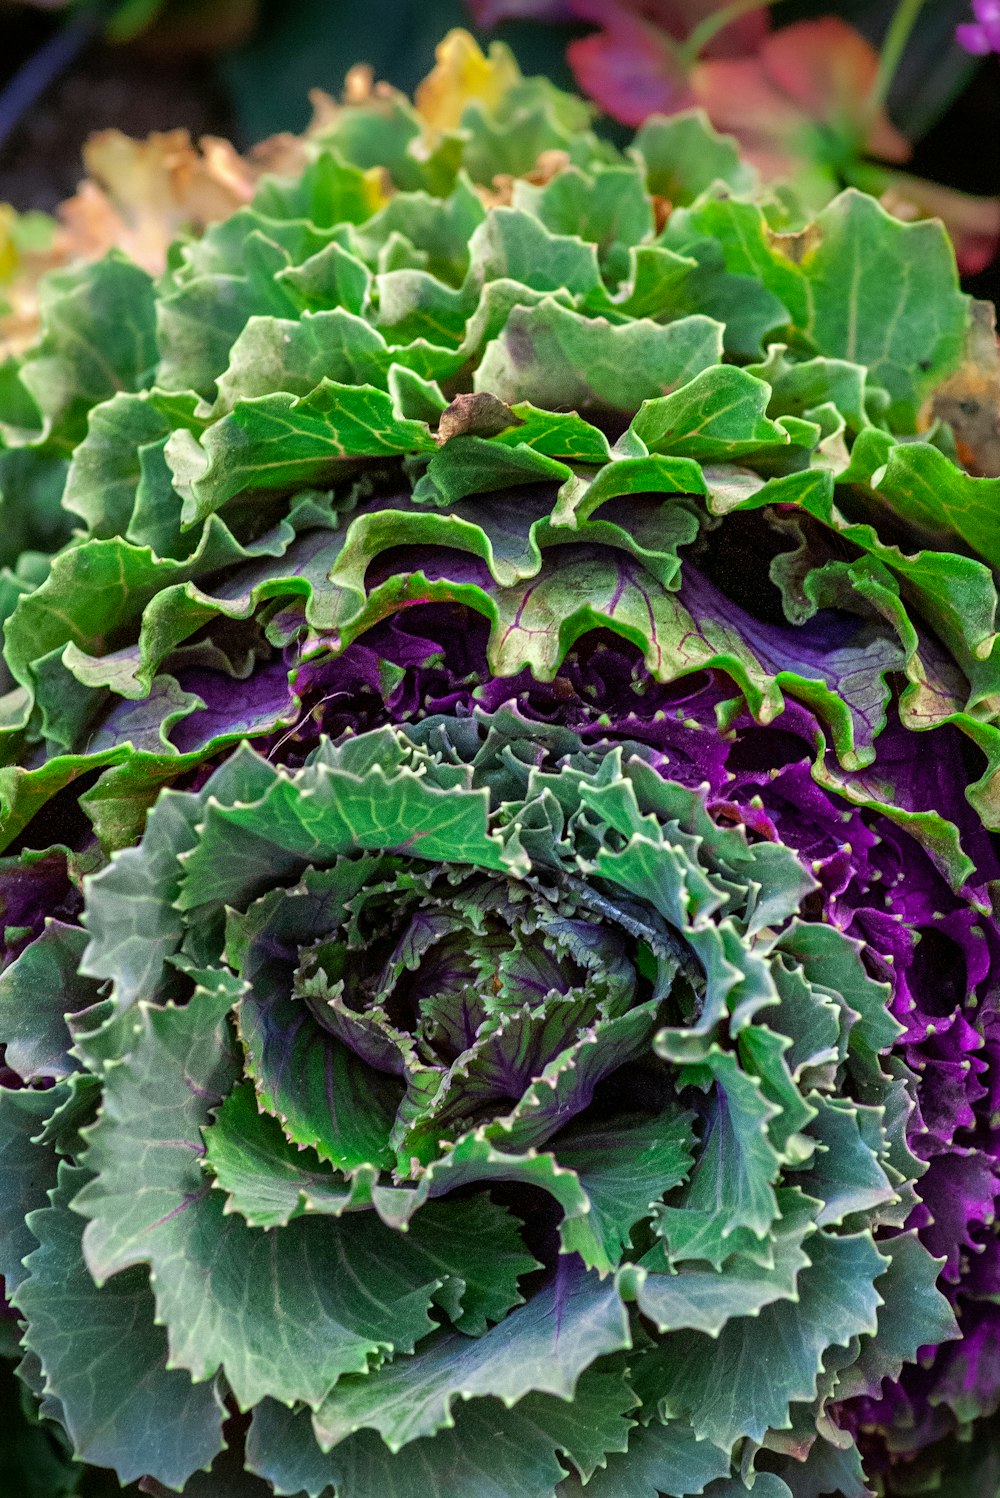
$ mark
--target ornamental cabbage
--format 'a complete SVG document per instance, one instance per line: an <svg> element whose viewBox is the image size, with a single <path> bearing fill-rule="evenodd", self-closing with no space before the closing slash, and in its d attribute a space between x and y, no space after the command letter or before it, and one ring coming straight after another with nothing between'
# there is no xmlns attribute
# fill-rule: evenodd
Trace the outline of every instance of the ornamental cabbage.
<svg viewBox="0 0 1000 1498"><path fill-rule="evenodd" d="M960 418L967 360L992 347L988 315L962 295L941 226L897 223L864 194L846 193L809 224L788 194L765 197L731 145L694 115L649 123L623 155L590 133L585 107L493 53L457 114L449 95L449 43L420 113L386 89L326 113L302 144L302 174L263 181L251 205L175 248L159 282L118 254L48 282L40 343L1 372L0 486L16 513L2 586L7 692L1 717L0 1268L29 1416L10 1418L11 1467L28 1495L105 1491L326 1498L666 1498L976 1491L996 1482L1000 1271L1000 1032L997 999L997 480L974 476Z"/></svg>
<svg viewBox="0 0 1000 1498"><path fill-rule="evenodd" d="M220 1451L224 1395L251 1416L244 1461L279 1493L523 1495L657 1491L674 1495L743 1490L730 1466L755 1462L772 1473L863 1488L858 1453L833 1424L828 1402L843 1387L866 1390L956 1330L930 1253L907 1223L921 1166L906 1146L908 1069L888 1053L902 1032L856 941L807 910L823 886L790 847L710 817L699 792L668 778L664 757L634 742L588 748L570 730L531 723L508 710L323 741L304 768L288 773L243 747L194 791L164 791L140 841L86 881L85 928L51 922L30 953L78 975L71 989L37 983L29 1037L7 1051L26 1079L46 1068L58 1083L8 1094L8 1128L20 1132L26 1206L50 1180L52 1203L29 1212L25 1230L38 1242L14 1277L28 1355L78 1454L129 1479L148 1474L175 1490Z"/></svg>

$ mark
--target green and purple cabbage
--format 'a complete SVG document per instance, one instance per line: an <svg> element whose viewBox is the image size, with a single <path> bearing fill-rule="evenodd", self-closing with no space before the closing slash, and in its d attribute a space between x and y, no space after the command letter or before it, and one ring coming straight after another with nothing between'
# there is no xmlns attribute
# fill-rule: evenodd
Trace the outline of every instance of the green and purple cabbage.
<svg viewBox="0 0 1000 1498"><path fill-rule="evenodd" d="M0 579L7 694L1 705L0 1265L11 1306L2 1350L19 1358L20 1388L3 1386L8 1464L29 1498L96 1492L331 1498L709 1498L977 1492L997 1483L1000 1445L987 1434L1000 1402L1000 1021L997 976L1000 481L964 469L950 425L964 361L989 338L989 316L962 294L941 226L900 223L853 191L808 224L789 195L764 196L731 146L694 115L649 123L622 154L591 134L584 105L524 79L439 132L388 90L342 108L311 136L301 177L264 180L252 205L175 249L159 283L118 255L49 279L39 346L0 369L0 473L7 565Z"/></svg>
<svg viewBox="0 0 1000 1498"><path fill-rule="evenodd" d="M912 1074L893 1050L903 1033L856 940L822 917L822 884L792 847L709 815L701 792L670 778L665 756L635 742L587 747L571 732L502 711L323 741L303 769L287 772L242 747L193 792L164 791L140 842L85 881L85 928L53 921L8 973L3 1014L34 1012L7 1055L23 1079L55 1082L6 1095L6 1133L18 1133L22 1191L23 1236L38 1245L3 1267L25 1330L26 1368L86 1461L178 1489L220 1452L226 1403L249 1412L245 1465L280 1493L495 1495L737 1492L757 1466L776 1495L828 1480L864 1492L859 1452L832 1415L837 1396L876 1391L924 1346L956 1335L935 1258L908 1223L923 1167L907 1146ZM71 975L70 987L41 982L41 962Z"/></svg>

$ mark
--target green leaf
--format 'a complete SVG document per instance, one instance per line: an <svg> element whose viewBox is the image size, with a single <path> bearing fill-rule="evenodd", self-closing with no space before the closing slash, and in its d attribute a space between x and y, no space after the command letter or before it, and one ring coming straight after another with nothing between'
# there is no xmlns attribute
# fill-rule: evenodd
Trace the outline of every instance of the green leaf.
<svg viewBox="0 0 1000 1498"><path fill-rule="evenodd" d="M196 431L203 425L194 417L195 397L187 396L170 397L158 392L131 393L119 391L90 411L86 434L75 447L66 480L63 502L66 509L85 520L89 536L103 538L126 534L131 528L144 469L143 449L163 441L175 425Z"/></svg>
<svg viewBox="0 0 1000 1498"><path fill-rule="evenodd" d="M667 1192L682 1182L690 1170L693 1150L692 1113L682 1112L649 1118L615 1119L613 1123L574 1127L559 1136L557 1147L560 1166L575 1170L592 1206L585 1218L568 1218L561 1227L561 1241L564 1252L578 1252L588 1266L605 1272L620 1263L635 1224L649 1216L651 1207Z"/></svg>
<svg viewBox="0 0 1000 1498"><path fill-rule="evenodd" d="M794 1498L792 1491L782 1479L773 1473L764 1472L756 1474L753 1480L753 1492L760 1498ZM751 1490L739 1475L712 1484L705 1491L705 1498L744 1498Z"/></svg>
<svg viewBox="0 0 1000 1498"><path fill-rule="evenodd" d="M724 183L737 194L751 190L755 181L753 169L741 160L738 144L733 138L717 133L703 110L682 111L667 118L656 116L644 123L637 133L630 153L640 160L645 169L647 191L682 206L692 202L716 182Z"/></svg>
<svg viewBox="0 0 1000 1498"><path fill-rule="evenodd" d="M177 489L185 498L183 518L187 524L204 518L239 493L287 488L331 478L342 460L359 457L379 457L433 450L433 442L424 423L405 420L395 414L389 395L369 385L355 387L324 378L313 392L301 398L280 393L238 403L232 412L208 428L200 446L188 432L176 430L165 448Z"/></svg>
<svg viewBox="0 0 1000 1498"><path fill-rule="evenodd" d="M326 378L353 386L370 384L385 389L388 368L393 357L383 337L364 319L338 307L304 315L300 318L252 317L232 345L227 371L219 378L215 415L222 415L244 400L268 396L278 391L301 397L308 396Z"/></svg>
<svg viewBox="0 0 1000 1498"><path fill-rule="evenodd" d="M537 188L523 181L515 186L514 202L534 212L549 229L557 233L576 235L596 245L603 276L610 282L618 282L629 272L630 248L653 238L655 224L652 206L639 175L634 169L617 165L597 165L589 175L575 166L559 172L543 187Z"/></svg>
<svg viewBox="0 0 1000 1498"><path fill-rule="evenodd" d="M699 227L722 242L729 271L757 276L790 308L792 334L809 352L866 366L871 381L890 392L889 420L894 427L913 432L921 403L962 358L970 301L960 291L952 246L940 221L905 223L886 212L874 198L852 189L839 195L801 234L772 234L759 207L727 198L701 204L691 215Z"/></svg>
<svg viewBox="0 0 1000 1498"><path fill-rule="evenodd" d="M768 410L771 416L809 417L816 408L828 403L833 405L854 435L871 427L867 406L870 396L868 372L864 366L847 360L821 357L798 361L788 358L786 345L771 343L766 361L751 368L747 371L771 385L772 395Z"/></svg>
<svg viewBox="0 0 1000 1498"><path fill-rule="evenodd" d="M699 1439L685 1421L671 1420L664 1423L655 1420L650 1424L638 1427L630 1433L627 1455L609 1457L605 1470L596 1472L585 1488L573 1477L559 1486L557 1498L637 1498L657 1498L664 1492L684 1497L703 1494L710 1483L730 1473L730 1454L706 1440Z"/></svg>
<svg viewBox="0 0 1000 1498"><path fill-rule="evenodd" d="M575 1172L560 1166L552 1153L539 1154L530 1150L520 1155L499 1149L486 1138L485 1126L463 1136L446 1152L422 1169L415 1186L401 1187L377 1186L373 1192L374 1203L382 1219L393 1226L404 1227L425 1201L473 1183L496 1181L518 1183L544 1191L562 1208L566 1219L580 1217L590 1211L589 1200Z"/></svg>
<svg viewBox="0 0 1000 1498"><path fill-rule="evenodd" d="M817 1217L818 1226L838 1225L851 1215L893 1201L896 1193L879 1160L879 1148L882 1143L883 1111L812 1093L808 1099L817 1114L808 1127L808 1135L818 1141L818 1146L801 1177L802 1186L824 1204Z"/></svg>
<svg viewBox="0 0 1000 1498"><path fill-rule="evenodd" d="M451 193L442 199L425 191L396 193L356 231L353 240L365 262L381 266L386 247L395 236L405 237L418 251L423 265L443 281L461 285L468 269L470 239L487 215L482 202L466 178L460 176Z"/></svg>
<svg viewBox="0 0 1000 1498"><path fill-rule="evenodd" d="M373 1168L363 1166L352 1176L346 1179L333 1169L323 1168L323 1162L313 1151L296 1148L286 1137L277 1121L257 1108L252 1083L239 1083L224 1101L213 1120L202 1130L205 1147L205 1164L214 1177L214 1184L227 1194L226 1212L238 1212L251 1227L283 1227L293 1218L308 1213L335 1216L370 1205L372 1182L378 1178Z"/></svg>
<svg viewBox="0 0 1000 1498"><path fill-rule="evenodd" d="M5 1360L0 1365L0 1469L18 1498L69 1498L78 1491L80 1468L73 1461L64 1432L51 1420L44 1420L36 1413L34 1397L15 1374L13 1365Z"/></svg>
<svg viewBox="0 0 1000 1498"><path fill-rule="evenodd" d="M443 1284L434 1298L465 1337L481 1337L492 1323L503 1323L508 1312L525 1301L518 1288L520 1278L543 1266L525 1250L520 1221L484 1191L458 1198L451 1197L424 1206L408 1230L431 1272L439 1274Z"/></svg>
<svg viewBox="0 0 1000 1498"><path fill-rule="evenodd" d="M584 1270L576 1258L562 1258L553 1281L492 1331L473 1341L444 1333L412 1359L397 1359L361 1378L342 1378L313 1417L319 1443L326 1450L363 1428L375 1428L393 1453L420 1437L433 1434L451 1424L452 1401L495 1396L510 1408L532 1390L571 1401L580 1375L600 1356L631 1346L628 1317L613 1277L602 1281Z"/></svg>
<svg viewBox="0 0 1000 1498"><path fill-rule="evenodd" d="M567 235L552 234L531 213L501 206L494 210L476 231L470 244L470 278L481 286L490 281L511 281L535 291L546 293L564 291L575 298L599 291L602 285L595 246L572 233Z"/></svg>
<svg viewBox="0 0 1000 1498"><path fill-rule="evenodd" d="M571 1402L543 1394L529 1394L516 1405L516 1413L530 1429L534 1426L548 1434L585 1482L606 1465L608 1454L625 1452L633 1422L624 1418L637 1407L638 1400L627 1380L616 1368L617 1359L601 1360L582 1374Z"/></svg>
<svg viewBox="0 0 1000 1498"><path fill-rule="evenodd" d="M838 1498L871 1498L872 1490L867 1484L860 1455L856 1447L840 1448L820 1439L815 1441L804 1461L788 1460L782 1463L779 1470L793 1498L822 1498L826 1495L834 1495Z"/></svg>
<svg viewBox="0 0 1000 1498"><path fill-rule="evenodd" d="M74 1071L65 1081L65 1099L56 1106L37 1136L37 1142L73 1160L84 1152L85 1142L81 1131L95 1121L101 1101L101 1088L99 1078L88 1072ZM100 1024L107 1015L105 1009L87 1016L85 1028Z"/></svg>
<svg viewBox="0 0 1000 1498"><path fill-rule="evenodd" d="M184 923L175 907L185 869L179 858L197 845L196 827L204 811L205 796L167 791L158 799L147 820L145 836L137 848L123 850L87 884L87 927L90 937L80 970L89 977L113 980L113 995L118 1009L128 1009L139 997L156 998L165 984L167 960L179 949ZM234 799L259 797L275 773L248 748L232 754L223 771L212 778L211 793L219 800Z"/></svg>
<svg viewBox="0 0 1000 1498"><path fill-rule="evenodd" d="M878 1311L877 1334L863 1337L858 1359L838 1375L837 1398L847 1399L859 1394L878 1399L886 1380L898 1380L905 1364L915 1364L920 1347L929 1344L940 1345L962 1335L949 1303L937 1286L942 1260L934 1259L920 1241L915 1230L893 1237L880 1245L880 1251L889 1261L885 1274L879 1279L878 1290L883 1302Z"/></svg>
<svg viewBox="0 0 1000 1498"><path fill-rule="evenodd" d="M789 444L788 433L765 416L771 388L739 368L721 364L696 376L675 393L645 403L631 424L631 430L651 450L706 461L735 459Z"/></svg>
<svg viewBox="0 0 1000 1498"><path fill-rule="evenodd" d="M534 306L513 308L501 333L487 346L474 378L475 390L489 391L510 404L523 401L554 409L603 409L632 411L644 401L689 382L694 376L717 365L722 352L722 325L705 316L689 316L663 326L647 320L632 321L616 326L600 317L582 316L549 298Z"/></svg>
<svg viewBox="0 0 1000 1498"><path fill-rule="evenodd" d="M211 226L198 238L186 242L179 251L179 262L163 288L158 307L157 326L160 360L155 379L160 388L179 391L193 390L209 398L216 378L226 369L230 347L249 318L255 315L292 316L301 309L301 297L283 279L283 273L327 248L333 240L344 237L344 230L323 230L299 218L281 221L248 206Z"/></svg>
<svg viewBox="0 0 1000 1498"><path fill-rule="evenodd" d="M17 581L28 587L36 579L28 569L30 555L35 552L39 565L70 539L70 523L62 503L66 472L66 460L36 447L0 451L0 566L12 569ZM2 618L7 616L9 609L5 604L2 608Z"/></svg>
<svg viewBox="0 0 1000 1498"><path fill-rule="evenodd" d="M698 230L690 221L691 216L685 209L675 209L659 239L658 246L687 262L693 261L695 268L677 285L671 286L667 299L674 317L697 312L711 316L724 324L724 348L729 358L757 361L763 355L762 345L789 322L788 309L778 295L754 275L734 273L728 270L723 245L715 238Z"/></svg>
<svg viewBox="0 0 1000 1498"><path fill-rule="evenodd" d="M278 220L303 220L319 228L327 228L346 223L360 224L369 218L382 199L381 184L356 166L325 150L311 157L300 174L290 180L268 175L261 180L254 195L253 206L256 212Z"/></svg>
<svg viewBox="0 0 1000 1498"><path fill-rule="evenodd" d="M653 1249L640 1261L648 1274L637 1287L637 1300L640 1310L663 1332L691 1329L716 1338L733 1318L757 1315L764 1307L780 1300L795 1300L799 1274L810 1262L804 1243L815 1228L814 1215L817 1204L784 1188L780 1193L783 1210L768 1245L770 1263L762 1265L758 1256L730 1252L722 1269L712 1270L697 1265L673 1271L661 1246Z"/></svg>
<svg viewBox="0 0 1000 1498"><path fill-rule="evenodd" d="M0 976L0 1039L6 1046L6 1063L26 1082L65 1077L74 1069L68 1054L70 1035L64 1016L87 1008L101 997L97 985L79 974L80 961L87 943L87 934L79 928L48 918L42 932Z"/></svg>
<svg viewBox="0 0 1000 1498"><path fill-rule="evenodd" d="M303 905L302 920L308 924L317 905L321 912L325 891L321 876L307 875L306 897L298 902L293 891L277 891L277 899L265 899L250 911L245 924L233 920L232 929L243 925L243 940L252 948L240 964L247 986L236 1018L247 1070L256 1087L257 1107L279 1119L286 1138L299 1147L314 1150L322 1160L363 1179L370 1177L370 1168L390 1163L389 1139L402 1088L396 1078L373 1072L351 1049L318 1023L302 1000L291 996L291 973L270 972L267 959L269 941L295 940L295 931L288 928L289 905Z"/></svg>
<svg viewBox="0 0 1000 1498"><path fill-rule="evenodd" d="M44 1091L0 1088L0 1185L4 1211L0 1223L0 1272L8 1294L17 1289L26 1276L21 1262L38 1242L27 1224L28 1214L45 1205L47 1192L56 1185L58 1161L56 1155L36 1142L46 1122L65 1099L67 1090L64 1084Z"/></svg>
<svg viewBox="0 0 1000 1498"><path fill-rule="evenodd" d="M21 380L36 402L43 417L42 436L68 453L85 434L88 410L119 391L137 391L150 382L156 359L153 285L148 274L114 250L99 261L53 272L39 283L39 305L43 336L21 363Z"/></svg>
<svg viewBox="0 0 1000 1498"><path fill-rule="evenodd" d="M969 314L969 301L960 291L951 242L941 221L902 222L867 195L849 189L817 218L818 244L803 259L810 314L806 329L819 352L866 365L871 380L891 392L890 420L908 428L921 401L960 361Z"/></svg>
<svg viewBox="0 0 1000 1498"><path fill-rule="evenodd" d="M778 947L799 964L807 980L818 987L839 994L857 1017L850 1024L848 1046L865 1073L871 1074L872 1058L894 1046L903 1029L889 1010L889 986L870 978L864 964L862 944L825 924L796 920L781 934Z"/></svg>
<svg viewBox="0 0 1000 1498"><path fill-rule="evenodd" d="M526 443L516 442L510 446L475 435L458 435L449 439L431 459L426 471L414 490L414 502L452 507L468 496L522 485L567 480L572 472L565 465ZM447 537L446 544L456 545L458 527L452 523L452 515L444 519L441 535ZM539 520L544 513L544 499L539 506Z"/></svg>
<svg viewBox="0 0 1000 1498"><path fill-rule="evenodd" d="M555 1454L557 1444L540 1419L532 1420L518 1408L509 1410L492 1398L456 1408L453 1426L394 1455L374 1431L361 1430L325 1455L316 1443L306 1412L294 1413L268 1400L255 1410L247 1444L247 1465L283 1492L327 1498L333 1490L357 1498L483 1498L554 1498L555 1486L567 1471ZM550 1411L559 1401L549 1400Z"/></svg>
<svg viewBox="0 0 1000 1498"><path fill-rule="evenodd" d="M904 525L928 536L932 547L945 548L954 536L996 568L1000 566L1000 542L998 538L997 515L1000 508L1000 479L976 478L957 467L940 451L927 442L894 446L889 453L884 473L875 484L876 493Z"/></svg>
<svg viewBox="0 0 1000 1498"><path fill-rule="evenodd" d="M130 1267L99 1289L89 1275L81 1250L82 1220L68 1208L73 1195L87 1179L86 1171L62 1165L51 1205L32 1212L28 1224L39 1245L27 1260L29 1275L18 1291L17 1304L28 1325L24 1343L42 1360L46 1399L58 1399L60 1415L80 1460L113 1468L124 1484L148 1474L177 1489L197 1469L207 1465L222 1448L223 1401L210 1383L193 1384L184 1372L167 1367L167 1334L154 1321L155 1306L145 1271Z"/></svg>
<svg viewBox="0 0 1000 1498"><path fill-rule="evenodd" d="M277 278L283 288L296 298L304 310L317 311L338 307L359 315L365 312L371 301L372 277L366 265L335 239L297 264L278 272Z"/></svg>
<svg viewBox="0 0 1000 1498"><path fill-rule="evenodd" d="M715 1340L698 1332L668 1335L656 1354L656 1389L664 1411L672 1417L688 1417L696 1433L727 1449L742 1435L760 1442L769 1427L781 1428L787 1423L790 1403L813 1398L827 1348L847 1345L852 1337L874 1332L879 1298L873 1282L888 1266L867 1234L835 1237L821 1231L809 1238L809 1266L800 1272L798 1300L781 1300L764 1307L758 1315L731 1320ZM781 1347L781 1358L761 1359L760 1348Z"/></svg>
<svg viewBox="0 0 1000 1498"><path fill-rule="evenodd" d="M322 862L333 862L339 854L366 850L391 850L405 845L414 856L506 872L507 865L501 840L488 829L486 791L459 784L436 786L424 769L393 768L388 775L377 762L357 774L337 767L319 765L307 794L286 775L278 775L265 792L235 806L207 805L196 846L185 859L178 908L187 912L209 902L218 909L226 902L237 908L273 882L276 871L301 873L322 849Z"/></svg>
<svg viewBox="0 0 1000 1498"><path fill-rule="evenodd" d="M777 1110L765 1097L757 1079L742 1072L735 1056L713 1045L704 1062L686 1069L685 1080L712 1089L699 1155L689 1181L677 1198L678 1205L662 1208L658 1214L658 1230L668 1244L671 1260L706 1259L717 1268L728 1250L741 1245L746 1233L728 1242L741 1228L759 1239L766 1239L779 1212L773 1185L779 1174L780 1158L769 1140L767 1126Z"/></svg>
<svg viewBox="0 0 1000 1498"><path fill-rule="evenodd" d="M604 465L611 460L612 452L604 432L584 421L576 412L555 412L539 409L528 402L520 402L512 412L520 423L517 428L501 435L495 445L516 446L527 446L545 455L573 462Z"/></svg>
<svg viewBox="0 0 1000 1498"><path fill-rule="evenodd" d="M330 1218L301 1218L270 1232L249 1228L238 1215L224 1215L221 1194L212 1190L201 1168L201 1130L237 1075L226 1027L234 996L231 985L199 990L184 1009L156 1009L142 1003L118 1024L133 1024L126 1063L107 1067L102 1118L91 1131L84 1163L95 1176L73 1200L74 1210L89 1218L83 1248L90 1272L101 1286L125 1268L150 1263L158 1318L167 1327L171 1366L187 1369L197 1382L212 1377L221 1366L239 1403L246 1408L266 1396L319 1403L342 1373L366 1371L371 1361L394 1349L407 1351L434 1326L426 1311L439 1284L418 1246L382 1227L372 1214ZM135 1193L136 1171L141 1168L142 1193Z"/></svg>

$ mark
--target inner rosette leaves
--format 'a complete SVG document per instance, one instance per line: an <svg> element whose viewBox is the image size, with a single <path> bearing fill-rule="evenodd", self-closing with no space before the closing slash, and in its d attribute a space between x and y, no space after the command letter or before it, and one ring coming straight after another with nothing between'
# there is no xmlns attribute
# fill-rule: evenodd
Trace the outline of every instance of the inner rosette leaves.
<svg viewBox="0 0 1000 1498"><path fill-rule="evenodd" d="M224 1399L252 1413L245 1460L277 1492L368 1498L387 1492L492 1498L496 1467L518 1452L518 1495L687 1495L757 1464L764 1491L789 1492L781 1473L860 1480L857 1452L825 1411L848 1367L852 1388L896 1375L921 1346L953 1335L952 1315L935 1285L939 1264L904 1227L921 1167L905 1147L909 1073L885 1055L901 1032L857 942L811 916L815 878L788 846L712 820L699 793L666 778L657 752L633 743L596 747L503 710L491 717L441 718L321 744L304 768L290 773L242 748L193 792L164 791L139 842L86 881L83 992L47 1124L36 1092L18 1127L59 1190L27 1220L35 1242L15 1297L49 1402L91 1462L119 1465L100 1390L73 1380L70 1343L127 1314L130 1379L154 1400L189 1398L196 1466L218 1451ZM181 1458L140 1428L150 1412L139 1393L120 1409L118 1439L157 1481L182 1487ZM58 1315L58 1283L72 1284L73 1332Z"/></svg>

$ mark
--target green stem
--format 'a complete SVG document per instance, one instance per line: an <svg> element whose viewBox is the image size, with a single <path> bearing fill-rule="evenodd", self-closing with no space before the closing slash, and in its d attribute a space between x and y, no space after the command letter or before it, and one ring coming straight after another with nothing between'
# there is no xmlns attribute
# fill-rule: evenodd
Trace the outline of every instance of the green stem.
<svg viewBox="0 0 1000 1498"><path fill-rule="evenodd" d="M900 0L892 19L882 47L877 75L866 103L866 115L869 122L873 121L886 102L904 52L925 0Z"/></svg>
<svg viewBox="0 0 1000 1498"><path fill-rule="evenodd" d="M701 53L720 31L744 15L756 10L771 8L783 0L731 0L703 20L678 47L677 56L684 69L688 70L698 59Z"/></svg>

